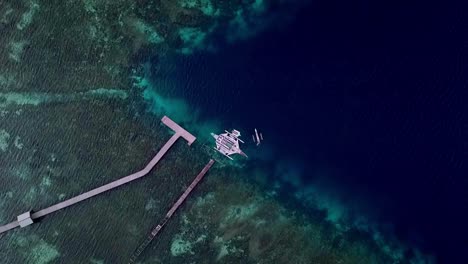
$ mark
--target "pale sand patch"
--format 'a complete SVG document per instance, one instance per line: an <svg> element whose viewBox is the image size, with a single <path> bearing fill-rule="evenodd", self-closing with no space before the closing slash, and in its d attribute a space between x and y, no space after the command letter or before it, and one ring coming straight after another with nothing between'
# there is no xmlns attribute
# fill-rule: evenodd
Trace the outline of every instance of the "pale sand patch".
<svg viewBox="0 0 468 264"><path fill-rule="evenodd" d="M37 93L32 92L28 93L20 93L14 92L0 93L0 107L6 107L12 105L20 106L24 105L28 105L37 106L41 104L55 102L61 102L78 101L85 100L102 99L106 99L111 98L124 100L128 98L128 94L125 90L114 89L98 88L84 92L65 94L59 94Z"/></svg>
<svg viewBox="0 0 468 264"><path fill-rule="evenodd" d="M54 260L60 256L60 254L56 248L54 246L47 243L43 240L41 239L38 244L31 249L31 253L30 258L32 260L31 263L42 264L50 263Z"/></svg>
<svg viewBox="0 0 468 264"><path fill-rule="evenodd" d="M102 260L92 258L91 260L90 258L90 263L93 264L104 264L104 261Z"/></svg>
<svg viewBox="0 0 468 264"><path fill-rule="evenodd" d="M170 250L171 250L172 257L173 256L179 256L185 254L191 254L191 255L195 254L192 249L195 244L205 241L207 236L205 235L200 235L196 240L192 241L190 241L184 238L184 232L181 233L176 235L172 242Z"/></svg>
<svg viewBox="0 0 468 264"><path fill-rule="evenodd" d="M152 199L149 199L145 206L145 210L147 211L152 210L158 208L158 206L159 202L151 198Z"/></svg>
<svg viewBox="0 0 468 264"><path fill-rule="evenodd" d="M25 237L23 236L18 236L14 242L20 249L21 254L27 258L27 263L40 264L55 263L57 262L53 262L60 256L59 250L55 246L48 243L43 239L40 238L36 235L33 235Z"/></svg>
<svg viewBox="0 0 468 264"><path fill-rule="evenodd" d="M30 178L32 173L32 169L26 164L23 163L16 168L12 168L10 171L12 176L18 177L23 180L31 179Z"/></svg>
<svg viewBox="0 0 468 264"><path fill-rule="evenodd" d="M34 15L39 11L40 6L36 2L30 1L29 4L29 10L25 12L22 16L20 21L18 22L16 26L18 30L22 30L26 28L32 23Z"/></svg>
<svg viewBox="0 0 468 264"><path fill-rule="evenodd" d="M3 129L1 130L0 131L0 149L2 152L6 152L7 148L8 150L9 144L10 134L6 131Z"/></svg>
<svg viewBox="0 0 468 264"><path fill-rule="evenodd" d="M14 146L19 149L22 149L24 146L23 142L22 144L21 142L21 138L18 136L16 136L14 142Z"/></svg>
<svg viewBox="0 0 468 264"><path fill-rule="evenodd" d="M23 40L21 41L13 41L10 43L10 47L9 58L14 61L16 62L20 62L21 61L21 57L24 50L24 49L28 43L28 41Z"/></svg>

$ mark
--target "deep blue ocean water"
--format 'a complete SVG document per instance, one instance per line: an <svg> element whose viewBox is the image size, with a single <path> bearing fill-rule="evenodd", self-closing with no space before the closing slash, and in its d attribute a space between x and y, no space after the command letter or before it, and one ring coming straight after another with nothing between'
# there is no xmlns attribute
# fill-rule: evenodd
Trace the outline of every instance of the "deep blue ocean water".
<svg viewBox="0 0 468 264"><path fill-rule="evenodd" d="M463 263L467 260L464 250L468 248L468 218L467 177L465 172L468 142L467 107L466 33L467 21L457 9L446 6L400 3L375 4L367 1L349 4L338 1L318 1L303 9L290 24L274 27L246 41L223 45L215 52L197 52L190 56L180 56L174 68L158 69L158 78L179 82L166 89L165 94L183 99L200 112L200 118L221 120L225 128L238 128L245 132L244 139L249 140L254 126L264 133L266 148L274 149L273 159L294 161L301 171L302 183L319 182L336 196L362 203L374 220L388 226L398 238L411 243L431 254L435 254L442 263Z"/></svg>

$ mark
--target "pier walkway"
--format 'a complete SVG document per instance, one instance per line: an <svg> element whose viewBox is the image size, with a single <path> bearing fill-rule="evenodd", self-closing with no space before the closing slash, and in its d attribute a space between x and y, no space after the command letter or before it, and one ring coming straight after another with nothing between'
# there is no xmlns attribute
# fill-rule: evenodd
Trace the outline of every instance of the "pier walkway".
<svg viewBox="0 0 468 264"><path fill-rule="evenodd" d="M175 133L165 144L149 163L147 164L145 168L137 172L122 178L74 197L36 212L27 212L18 216L16 221L0 227L0 234L19 226L24 227L32 224L35 220L44 216L82 201L118 187L147 175L152 169L161 159L177 140L181 137L187 141L190 146L196 139L195 137L166 116L164 116L161 121L167 126L172 129Z"/></svg>
<svg viewBox="0 0 468 264"><path fill-rule="evenodd" d="M165 217L152 231L147 237L145 241L143 241L135 251L127 264L133 264L136 260L158 234L179 207L180 207L191 192L202 179L214 163L214 159L211 159L193 181L190 185L178 199L167 213Z"/></svg>

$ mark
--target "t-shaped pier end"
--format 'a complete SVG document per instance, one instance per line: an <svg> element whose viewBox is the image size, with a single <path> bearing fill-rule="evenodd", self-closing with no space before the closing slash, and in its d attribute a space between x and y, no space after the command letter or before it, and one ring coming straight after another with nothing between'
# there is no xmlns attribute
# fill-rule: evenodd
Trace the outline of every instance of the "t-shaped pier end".
<svg viewBox="0 0 468 264"><path fill-rule="evenodd" d="M7 231L15 228L19 226L24 227L28 226L34 223L34 220L80 202L125 184L142 177L148 174L177 140L181 137L187 141L189 146L197 139L195 137L183 128L166 116L164 116L161 121L175 132L172 136L162 147L148 164L141 170L129 175L81 194L41 210L31 213L32 212L27 212L18 216L17 220L3 226L0 226L0 234Z"/></svg>
<svg viewBox="0 0 468 264"><path fill-rule="evenodd" d="M167 126L173 130L175 131L176 135L180 135L179 136L184 138L188 143L189 147L196 139L196 137L195 137L183 128L166 116L164 116L161 121Z"/></svg>

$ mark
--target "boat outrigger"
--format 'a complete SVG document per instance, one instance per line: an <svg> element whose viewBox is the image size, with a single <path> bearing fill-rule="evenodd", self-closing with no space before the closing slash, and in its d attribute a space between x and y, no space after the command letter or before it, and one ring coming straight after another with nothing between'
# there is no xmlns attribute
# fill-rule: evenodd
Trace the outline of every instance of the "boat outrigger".
<svg viewBox="0 0 468 264"><path fill-rule="evenodd" d="M254 129L255 133L256 134L252 135L253 141L258 147L260 144L262 140L263 142L263 137L262 133L258 133L257 129L256 128Z"/></svg>

